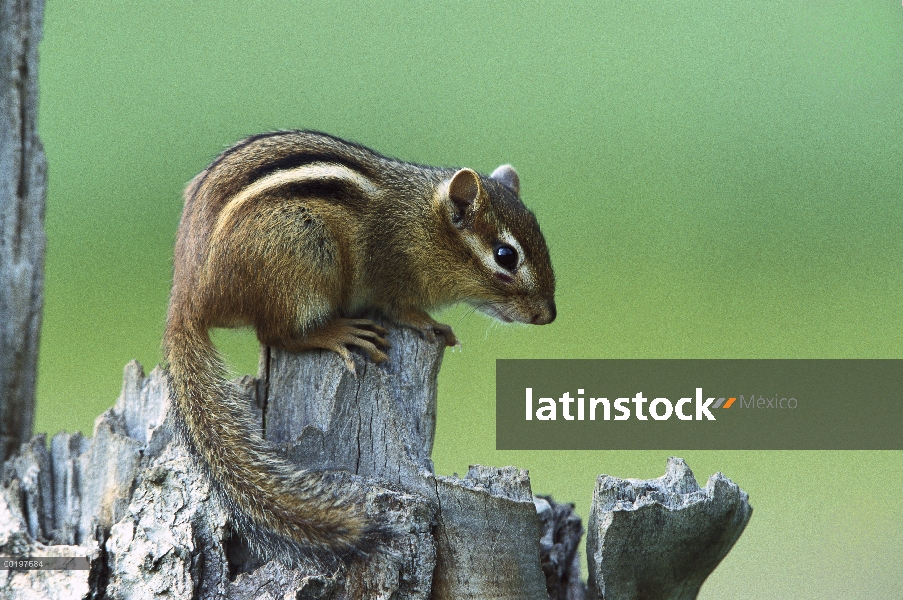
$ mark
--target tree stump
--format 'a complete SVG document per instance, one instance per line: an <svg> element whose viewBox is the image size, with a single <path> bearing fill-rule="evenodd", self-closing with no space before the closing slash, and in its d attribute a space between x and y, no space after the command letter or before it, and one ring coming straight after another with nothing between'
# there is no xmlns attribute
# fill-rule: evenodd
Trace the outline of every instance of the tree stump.
<svg viewBox="0 0 903 600"><path fill-rule="evenodd" d="M251 555L193 454L176 435L165 373L156 368L147 378L136 361L126 366L122 393L115 406L97 419L92 439L63 433L54 437L48 450L43 436L37 436L4 464L0 500L0 554L19 556L87 556L82 571L6 571L6 579L0 574L0 596L15 598L129 598L332 599L499 599L670 598L643 594L646 588L616 588L614 582L643 570L642 562L655 555L655 566L700 584L737 537L750 514L744 493L720 475L715 485L718 510L682 516L682 506L668 506L673 515L636 510L638 528L656 525L668 534L639 540L615 526L603 527L610 515L625 508L597 485L589 543L592 594L581 581L576 551L583 529L571 506L533 496L525 469L473 466L464 478L435 476L430 457L435 426L436 382L444 346L389 324L390 362L378 366L356 355L357 377L349 373L339 357L326 351L295 355L263 348L258 379L246 377L233 382L257 417L266 438L289 459L307 468L345 469L365 491L367 513L391 525L395 533L382 552L327 572L313 564L293 569ZM685 553L697 535L678 523L706 524L712 532L702 541L718 540L717 551L689 561ZM699 491L687 469L678 474L673 460L664 479L704 501L707 491ZM726 486L735 491L726 502L719 491ZM631 483L644 489L656 481ZM612 558L611 551L629 548ZM730 501L735 508L725 519ZM637 549L635 543L656 546Z"/></svg>

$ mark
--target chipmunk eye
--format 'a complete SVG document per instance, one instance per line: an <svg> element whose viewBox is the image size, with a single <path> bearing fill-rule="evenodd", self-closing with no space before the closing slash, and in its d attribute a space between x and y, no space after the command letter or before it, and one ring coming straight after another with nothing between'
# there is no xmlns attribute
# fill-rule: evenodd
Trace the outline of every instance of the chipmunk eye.
<svg viewBox="0 0 903 600"><path fill-rule="evenodd" d="M514 248L506 244L498 244L494 251L494 258L497 264L507 270L512 271L516 268L518 261L518 253Z"/></svg>

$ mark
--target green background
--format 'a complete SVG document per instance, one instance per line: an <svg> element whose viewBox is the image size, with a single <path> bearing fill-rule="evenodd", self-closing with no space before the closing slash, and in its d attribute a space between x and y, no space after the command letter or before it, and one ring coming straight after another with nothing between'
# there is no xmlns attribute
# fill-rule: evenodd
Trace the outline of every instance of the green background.
<svg viewBox="0 0 903 600"><path fill-rule="evenodd" d="M903 452L498 452L494 450L494 370L496 358L821 358L903 358L903 8L898 1L807 3L764 2L414 3L111 2L49 0L41 52L40 130L48 155L46 308L41 350L36 430L91 430L93 418L114 402L123 365L134 357L149 367L157 363L171 272L171 253L184 185L224 148L248 134L282 128L316 128L347 137L399 158L436 165L466 165L485 172L510 161L521 173L523 197L542 223L558 277L558 320L548 327L498 326L460 306L440 315L463 339L463 349L447 353L441 377L435 462L440 473L465 472L469 463L528 467L535 492L574 502L585 519L596 473L645 478L661 476L669 453L684 457L702 481L719 469L749 492L755 515L737 545L704 586L701 598L901 598ZM257 351L252 334L228 332L216 337L237 372L255 372Z"/></svg>

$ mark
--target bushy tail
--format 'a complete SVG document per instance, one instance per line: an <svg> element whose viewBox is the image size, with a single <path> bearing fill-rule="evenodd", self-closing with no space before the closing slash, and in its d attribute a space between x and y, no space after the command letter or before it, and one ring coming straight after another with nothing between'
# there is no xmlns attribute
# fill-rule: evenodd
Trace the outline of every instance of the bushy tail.
<svg viewBox="0 0 903 600"><path fill-rule="evenodd" d="M182 428L187 439L206 464L211 477L231 506L237 526L261 558L279 558L291 564L307 559L343 558L366 552L373 543L374 528L369 527L358 497L347 483L343 485L327 472L299 470L273 452L262 437L246 406L240 401L225 377L226 369L207 332L183 323L169 322L164 340L164 352Z"/></svg>

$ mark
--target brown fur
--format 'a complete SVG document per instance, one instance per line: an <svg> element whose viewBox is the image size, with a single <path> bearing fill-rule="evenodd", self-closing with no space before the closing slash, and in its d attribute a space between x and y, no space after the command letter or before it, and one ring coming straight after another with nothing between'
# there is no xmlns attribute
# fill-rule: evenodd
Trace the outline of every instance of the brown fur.
<svg viewBox="0 0 903 600"><path fill-rule="evenodd" d="M184 430L248 531L258 537L262 554L281 549L284 559L293 563L304 549L335 554L357 550L366 543L368 523L353 492L321 473L297 470L273 453L227 384L222 363L207 333L211 327L253 326L261 343L294 351L323 348L338 352L354 372L349 346L358 346L377 362L385 361L383 329L356 315L372 309L433 339L438 332L450 344L457 343L450 327L435 322L426 312L463 300L502 320L541 324L554 320L554 277L545 242L536 221L517 196L518 180L512 168L501 168L491 178L466 170L437 169L389 159L365 148L321 133L297 131L252 136L227 150L189 184L175 250L174 280L163 348ZM493 263L494 247L510 238L520 251L522 261L514 272Z"/></svg>

